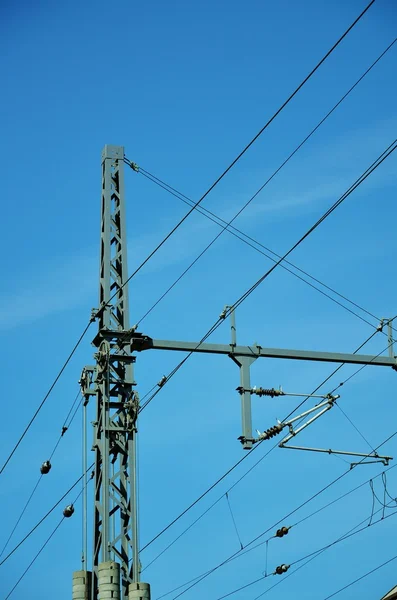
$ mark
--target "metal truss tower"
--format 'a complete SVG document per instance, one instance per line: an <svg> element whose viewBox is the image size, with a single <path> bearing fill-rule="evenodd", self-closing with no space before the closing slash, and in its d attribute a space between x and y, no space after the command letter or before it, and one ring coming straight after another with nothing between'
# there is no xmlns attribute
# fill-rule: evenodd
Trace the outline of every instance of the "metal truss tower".
<svg viewBox="0 0 397 600"><path fill-rule="evenodd" d="M100 565L116 563L120 566L122 600L130 598L130 584L139 582L136 462L136 424L139 400L134 390L133 358L130 351L129 326L129 300L127 282L127 248L124 187L124 147L105 145L102 154L102 174L99 309L92 312L98 321L98 333L94 339L96 366L84 368L81 381L85 403L92 395L96 400L96 418L94 422L94 438L95 464L92 600L102 597ZM113 586L113 579L109 579L108 584Z"/></svg>
<svg viewBox="0 0 397 600"><path fill-rule="evenodd" d="M95 465L93 554L93 572L87 571L87 539L86 528L87 484L86 451L83 458L84 468L83 524L83 570L73 574L73 600L100 600L107 598L126 600L150 600L150 585L140 581L137 496L136 457L137 418L139 410L139 398L135 389L133 366L136 358L132 353L155 350L213 354L227 356L240 368L240 384L237 390L241 399L242 433L239 439L244 449L250 450L254 444L271 438L288 428L289 433L280 443L278 447L361 457L359 464L366 460L387 464L392 457L380 456L374 451L368 454L356 452L297 446L288 446L287 442L333 407L339 396L311 394L307 396L323 400L313 407L285 422L280 422L253 437L251 407L252 396L306 396L300 393L287 393L280 389L251 387L250 367L258 358L269 358L390 367L397 371L397 358L394 354L392 320L382 320L377 329L381 332L386 324L388 329L388 355L366 355L316 351L267 348L259 345L243 346L237 344L236 325L233 306L226 306L219 319L224 319L228 314L231 319L231 339L229 344L218 344L154 339L129 327L129 313L126 228L124 188L124 147L105 145L102 154L102 179L99 308L93 310L92 320L98 320L98 332L93 341L96 365L84 367L80 380L84 401L83 423L86 423L86 408L92 396L96 402L96 417L94 423L94 437ZM308 421L295 427L295 422L307 417ZM157 383L161 388L167 378Z"/></svg>

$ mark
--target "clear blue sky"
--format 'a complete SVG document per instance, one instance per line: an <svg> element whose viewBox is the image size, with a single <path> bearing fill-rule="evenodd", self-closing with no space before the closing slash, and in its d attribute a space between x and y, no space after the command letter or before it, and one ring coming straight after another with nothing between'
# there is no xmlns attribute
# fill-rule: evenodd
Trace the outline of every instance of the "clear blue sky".
<svg viewBox="0 0 397 600"><path fill-rule="evenodd" d="M361 0L318 0L163 2L34 2L3 0L0 7L2 172L3 228L0 240L3 269L0 300L2 386L1 457L3 461L37 406L97 304L100 194L100 154L104 143L124 145L127 157L197 200L300 82L367 4ZM193 356L143 413L140 426L141 541L143 545L243 455L237 439L241 429L237 369L228 358ZM393 48L236 222L237 226L277 252L286 251L396 137L397 47ZM396 158L394 154L291 256L292 261L381 318L397 314L395 272L395 188ZM226 219L235 213L396 36L397 10L394 0L379 0L307 85L203 204ZM237 311L238 341L270 346L352 352L374 329L279 268ZM213 323L225 304L234 302L272 263L226 233L142 324L142 332L157 338L198 340ZM333 456L276 449L229 494L244 545L350 466ZM0 480L1 543L4 543L53 446L77 390L81 367L92 362L93 327ZM269 592L268 597L320 600L395 554L395 516L335 547ZM152 586L153 599L217 564L239 547L225 498L142 575ZM219 230L199 214L194 214L133 281L130 288L132 322L138 319ZM132 171L126 173L130 272L187 211L186 206ZM341 406L374 447L397 430L396 372L369 366L342 388ZM292 562L335 539L371 513L372 495L368 485L291 531L285 539L269 542L269 569ZM64 524L13 594L16 600L27 597L70 600L72 571L80 568L81 507L77 504L75 516ZM50 475L43 480L9 548L18 541L81 473L81 418L79 414L58 448ZM332 371L332 365L258 360L251 371L254 384L308 393ZM261 576L266 564L264 547L225 567L181 597L215 599ZM303 445L367 452L369 447L336 407L300 437ZM242 466L180 522L141 555L143 567L269 449L265 442ZM61 507L1 569L0 590L3 599L61 516ZM182 357L154 352L137 357L136 378L142 396ZM380 465L358 467L284 524L289 525L381 471ZM338 596L375 600L397 583L395 562ZM296 399L258 399L253 399L253 426L264 430L295 407ZM238 600L251 600L281 579L270 578L232 596ZM388 344L380 333L365 347L368 353L379 353ZM355 370L344 367L322 392L327 392ZM211 340L229 342L228 326L222 326ZM397 497L396 470L387 477L390 494ZM381 450L396 457L396 437ZM384 494L378 477L377 494Z"/></svg>

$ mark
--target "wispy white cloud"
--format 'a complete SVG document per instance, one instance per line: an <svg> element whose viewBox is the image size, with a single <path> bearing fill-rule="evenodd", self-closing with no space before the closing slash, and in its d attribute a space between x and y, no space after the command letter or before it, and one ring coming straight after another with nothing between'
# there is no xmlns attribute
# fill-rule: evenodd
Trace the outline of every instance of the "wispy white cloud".
<svg viewBox="0 0 397 600"><path fill-rule="evenodd" d="M376 155L384 149L385 142L397 124L395 120L381 123L375 127L345 134L319 150L312 156L305 158L294 165L289 177L282 179L282 184L269 187L263 195L259 195L235 222L237 226L248 229L257 222L260 215L273 216L285 220L296 217L297 211L315 210L335 200L355 179L364 167L369 165ZM97 297L98 258L96 249L86 249L81 255L68 257L67 261L50 259L47 264L32 265L28 274L23 275L15 284L16 292L1 295L0 302L0 329L5 330L55 314L82 306L90 302L95 305ZM220 229L196 212L144 268L144 274L150 275L181 263L197 255ZM129 272L133 271L158 243L162 237L162 232L158 231L129 241ZM389 185L395 178L395 166L386 161L375 174L366 181L361 193L366 193L375 187ZM247 200L247 196L240 193L228 198L223 198L223 208L218 215L228 222ZM252 190L252 179L262 183L267 173L246 174L246 178L251 177L249 186ZM174 225L171 221L162 224L162 230L167 231ZM45 274L38 278L37 273Z"/></svg>

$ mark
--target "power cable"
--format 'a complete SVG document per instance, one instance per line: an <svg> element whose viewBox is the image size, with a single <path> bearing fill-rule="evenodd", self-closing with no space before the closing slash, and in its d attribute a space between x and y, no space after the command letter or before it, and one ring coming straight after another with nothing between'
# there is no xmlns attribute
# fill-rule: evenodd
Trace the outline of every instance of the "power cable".
<svg viewBox="0 0 397 600"><path fill-rule="evenodd" d="M353 532L357 526L353 528L346 534L337 539L333 544L326 546L318 551L313 555L311 555L309 559L291 572L281 579L275 584L263 592L256 596L254 600L257 600L262 597L268 593L273 589L282 583L287 579L292 576L296 573L302 568L317 558L323 553L328 550L331 546L350 537L350 532ZM368 529L368 527L381 522L382 519L370 524L361 530L362 531ZM396 511L388 516L394 515Z"/></svg>
<svg viewBox="0 0 397 600"><path fill-rule="evenodd" d="M85 475L83 473L75 482L51 508L36 524L25 536L13 549L0 563L1 567L16 551L32 534L48 517L81 481ZM88 468L86 472L87 474L94 466L94 462Z"/></svg>
<svg viewBox="0 0 397 600"><path fill-rule="evenodd" d="M9 455L0 470L1 475L15 452L33 423L56 384L86 333L91 324L101 313L109 302L116 297L122 288L126 286L129 282L157 252L190 215L201 203L233 167L288 104L331 54L359 21L373 4L376 0L372 0L337 41L328 51L301 83L240 153L208 189L195 204L186 214L172 229L126 280L123 284L107 301L97 312L94 318L92 317L69 355L67 359L44 398ZM131 160L125 159L126 164L131 164Z"/></svg>
<svg viewBox="0 0 397 600"><path fill-rule="evenodd" d="M178 521L200 501L226 477L246 458L257 448L264 442L262 440L237 462L231 468L192 503L174 519L143 547L140 551L141 552L149 546ZM146 565L143 570L148 568L188 531L217 504L221 501L225 494L224 493L220 496L183 531ZM279 445L277 441L272 448L267 452L238 479L233 485L228 488L227 493L235 487ZM318 386L313 390L312 394L307 396L300 404L282 420L285 421L312 395L316 393L339 369L343 367L344 363L342 363ZM352 353L355 354L378 333L374 332Z"/></svg>
<svg viewBox="0 0 397 600"><path fill-rule="evenodd" d="M274 263L277 260L253 244L254 243L279 258L279 255L256 240L231 225L237 233L226 227L223 231L227 231L253 249ZM325 292L296 273L284 265L279 265L286 271L315 290L358 318L372 327L375 325ZM144 314L137 323L139 325L158 305L197 262L207 251L218 238L217 236L204 250L197 258L196 262L190 264L189 266L181 275L157 300ZM356 303L350 300L311 275L298 267L289 261L284 261L288 264L328 289L341 298L360 309L365 313L376 319L374 315ZM208 218L212 221L222 227L222 223L229 224L218 216L219 222L209 216ZM177 198L176 194L175 194L166 189ZM150 179L146 174L142 173L146 177ZM155 180L151 179L156 184Z"/></svg>
<svg viewBox="0 0 397 600"><path fill-rule="evenodd" d="M0 560L3 555L18 526L24 515L42 479L43 474L41 473L18 518L11 532L4 545L0 554ZM50 455L49 460L50 462L54 455L62 438L64 434L68 429L73 421L80 404L78 404L77 408L69 422L67 422L73 409L80 395L80 390L79 390L65 419L64 424L62 428L62 432L53 449Z"/></svg>
<svg viewBox="0 0 397 600"><path fill-rule="evenodd" d="M383 477L387 472L397 467L397 463L376 476L365 481L351 489L319 508L313 511L306 516L299 520L288 528L291 529L315 516L326 509L360 489L379 477ZM273 534L272 536L254 546L248 548L244 547L243 550L233 557L230 562L241 557L250 552L266 544L275 537ZM163 594L156 599L159 600L164 597L195 581L204 575L205 575L212 570L207 570L206 572L199 575ZM397 501L389 495L390 499L395 503Z"/></svg>
<svg viewBox="0 0 397 600"><path fill-rule="evenodd" d="M134 163L129 163L134 165L134 169L148 179L174 196L192 207L213 222L222 227L222 231L204 250L197 258L165 292L160 297L155 303L141 318L138 322L138 324L142 322L202 256L223 233L226 229L233 235L272 261L277 262L250 242L252 242L279 258L282 257L253 238L249 236L242 231L231 225L233 222L253 200L268 184L280 171L336 109L392 47L397 40L397 37L392 42L370 66L354 84L323 118L316 126L304 139L261 187L250 199L229 223L204 207L199 207L188 197L141 167L137 167ZM365 309L312 276L289 261L284 261L290 266L296 269L365 313L379 321L377 317ZM333 298L286 267L282 265L283 268L297 277L359 318L372 325L367 321L343 305L338 302Z"/></svg>
<svg viewBox="0 0 397 600"><path fill-rule="evenodd" d="M371 165L352 185L322 216L272 267L261 277L257 281L253 286L250 287L228 311L229 313L234 310L266 279L284 259L288 256L314 231L342 204L353 191L367 179L369 175L373 173L397 148L397 139L395 139L381 154Z"/></svg>
<svg viewBox="0 0 397 600"><path fill-rule="evenodd" d="M0 475L2 474L12 457L27 433L47 400L51 393L64 371L84 337L94 319L91 319L83 331L63 365L38 407L16 443L2 466L0 470Z"/></svg>
<svg viewBox="0 0 397 600"><path fill-rule="evenodd" d="M27 573L39 556L59 528L63 522L65 518L64 516L58 523L57 525L50 535L46 540L34 557L20 577L14 585L10 591L4 599L7 600L12 594Z"/></svg>
<svg viewBox="0 0 397 600"><path fill-rule="evenodd" d="M126 285L142 268L164 244L202 202L209 194L235 165L262 134L283 110L297 94L300 90L311 78L320 67L338 46L360 20L373 4L376 0L372 0L348 28L304 79L294 91L286 100L238 155L207 190L195 204L164 238L124 283L122 287ZM125 162L132 166L132 162L125 157ZM117 295L118 291L110 298L110 300Z"/></svg>
<svg viewBox="0 0 397 600"><path fill-rule="evenodd" d="M8 600L8 599L12 594L16 588L30 569L38 558L41 553L55 534L65 519L67 517L63 516L49 536L40 548L25 570L17 581L4 600ZM81 490L72 504L76 504L83 492L83 490Z"/></svg>
<svg viewBox="0 0 397 600"><path fill-rule="evenodd" d="M152 400L192 355L200 346L222 323L227 316L239 306L263 283L282 261L294 251L327 217L331 215L354 190L366 180L368 176L374 172L383 162L397 147L395 139L364 172L346 191L316 222L288 251L237 300L226 310L223 316L219 318L198 343L194 350L189 351L186 355L167 376L164 382L145 402L141 407L140 412L145 409Z"/></svg>
<svg viewBox="0 0 397 600"><path fill-rule="evenodd" d="M397 555L395 555L395 556L384 562L373 569L365 573L365 574L346 585L330 595L325 598L324 599L324 600L328 600L333 597L337 595L341 592L347 589L358 582L375 572L377 571L388 564L397 559Z"/></svg>
<svg viewBox="0 0 397 600"><path fill-rule="evenodd" d="M244 548L245 549L253 544L271 530L275 529L279 524L286 521L290 516L298 511L310 502L316 498L352 471L352 469L344 472L305 501L296 508L291 511L285 516L274 524L269 528L251 540ZM184 594L214 572L216 571L227 563L233 558L241 552L241 549L232 554L219 564L193 583L186 589L175 596L171 600L175 600ZM397 435L397 430L375 449L377 450L395 436ZM358 464L361 464L369 455L369 454L360 460Z"/></svg>

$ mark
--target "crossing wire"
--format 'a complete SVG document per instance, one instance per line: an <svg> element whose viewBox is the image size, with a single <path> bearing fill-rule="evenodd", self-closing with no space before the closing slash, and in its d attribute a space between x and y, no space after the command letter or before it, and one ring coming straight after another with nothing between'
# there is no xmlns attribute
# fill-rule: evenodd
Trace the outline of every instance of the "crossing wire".
<svg viewBox="0 0 397 600"><path fill-rule="evenodd" d="M356 528L367 520L367 518L360 523L338 538L333 542L314 552L290 564L290 566L306 560L306 562L295 569L272 586L256 596L254 600L257 600L267 594L273 589L284 582L287 579L292 576L305 566L335 545L346 540L355 535L362 532L375 525L384 521L385 519L380 519L363 527L359 530L355 531ZM395 511L386 517L386 519L396 514L397 511ZM236 592L234 591L228 595L231 595ZM382 509L378 509L377 514ZM222 600L218 598L217 600Z"/></svg>
<svg viewBox="0 0 397 600"><path fill-rule="evenodd" d="M330 595L325 598L324 599L324 600L328 600L333 597L337 595L341 592L345 590L354 585L365 578L382 568L393 561L397 559L397 555L395 555L395 556L384 562L373 569L367 572L363 575L346 585Z"/></svg>
<svg viewBox="0 0 397 600"><path fill-rule="evenodd" d="M85 474L82 474L66 492L62 496L35 525L2 561L0 563L0 567L15 553L34 532L49 516L70 493L82 480ZM93 463L87 468L86 474L93 468L95 463ZM82 493L82 489L80 493Z"/></svg>
<svg viewBox="0 0 397 600"><path fill-rule="evenodd" d="M383 477L385 473L397 467L397 463L384 471L358 485L319 508L307 515L290 526L290 529L308 520L353 493L379 477ZM245 548L230 560L230 562L239 558L268 543L270 540L276 537L273 535L256 545L246 549ZM208 569L206 572L199 575L163 594L156 599L159 600L164 597L195 581L204 575L210 572ZM395 498L389 497L394 502L396 502Z"/></svg>
<svg viewBox="0 0 397 600"><path fill-rule="evenodd" d="M146 568L147 568L175 543L179 538L183 535L208 512L222 499L223 495L217 500L203 513L186 529L158 555L149 563ZM229 491L234 487L258 464L265 458L277 447L277 442L257 463L251 467L247 473L243 474L243 475L236 483L231 486L228 491ZM335 480L330 484L321 490L320 493L321 493L327 489L332 485L338 481L346 474L351 471L349 470L343 474ZM388 438L373 451L375 452L377 450L391 439L397 434L397 432L396 431L393 435ZM170 525L157 536L152 540L156 539L175 522L181 517L177 517ZM255 538L255 541L267 533L271 528L268 529L259 536L259 538ZM370 452L368 455L361 460L356 464L361 464L369 455L370 457ZM207 576L213 572L212 569L211 571L206 573L205 576ZM239 550L238 552L233 554L232 558L239 554ZM243 548L245 548L251 544L254 543L252 541ZM315 391L316 391L324 384L320 384ZM310 501L316 497L318 495L314 495L311 499L308 500ZM273 526L275 527L282 522L280 521ZM304 521L306 519L303 519L297 523L295 524L297 524ZM305 505L303 503L298 509L298 510ZM188 511L184 511L180 516L181 516L187 512ZM288 518L292 513L291 513L284 518ZM325 381L329 380L330 376L328 377L327 377ZM372 335L368 339L367 341L374 336ZM364 344L363 344L358 348L360 349ZM256 446L254 448L259 446L261 442ZM359 371L358 371L354 374L356 375ZM146 547L151 543L150 541L150 543L146 545ZM209 489L213 489L213 485L212 487ZM291 412L295 412L295 409L294 411ZM329 503L332 504L333 502ZM357 349L356 352L358 351ZM395 467L390 467L393 468ZM297 511L292 511L295 512ZM315 511L318 512L320 511ZM198 580L197 583L199 582Z"/></svg>
<svg viewBox="0 0 397 600"><path fill-rule="evenodd" d="M376 0L372 0L365 8L316 65L293 92L259 131L215 181L187 213L173 228L144 260L136 270L132 273L118 290L110 297L90 320L80 336L60 371L31 419L10 453L0 470L1 475L30 428L40 411L84 337L93 321L105 310L107 304L113 300L117 295L129 282L157 252L211 192L242 157L255 142L311 78L320 67L334 51L366 13Z"/></svg>
<svg viewBox="0 0 397 600"><path fill-rule="evenodd" d="M146 318L209 249L226 230L252 248L274 262L275 259L252 244L256 244L279 259L282 257L239 229L232 225L237 218L292 158L331 115L382 58L393 46L397 40L396 37L353 85L311 131L248 201L229 223L205 208L196 206L191 199L143 168L132 163L128 163L139 173L172 195L189 205L213 222L220 226L222 230L177 279L158 299L137 322L138 326ZM379 321L377 317L359 305L325 284L289 261L285 261L285 263L302 273L368 315ZM284 269L306 283L365 322L373 326L371 323L312 284L284 265L280 265Z"/></svg>
<svg viewBox="0 0 397 600"><path fill-rule="evenodd" d="M164 238L132 274L128 278L122 287L128 283L142 268L173 234L194 211L235 165L284 109L298 93L339 45L366 13L376 0L372 0L365 8L316 65L265 124L222 173L200 198ZM132 164L129 159L125 159L128 164ZM116 296L118 292L116 292L110 300Z"/></svg>
<svg viewBox="0 0 397 600"><path fill-rule="evenodd" d="M35 412L14 446L12 450L3 464L0 470L0 475L2 474L24 438L53 390L77 349L80 344L85 336L93 320L92 318L83 331L54 380Z"/></svg>
<svg viewBox="0 0 397 600"><path fill-rule="evenodd" d="M24 515L42 479L43 475L41 473L19 516L11 532L4 545L0 554L0 560L3 555L18 526ZM75 405L80 395L80 390L79 390L65 419L64 424L62 428L62 432L57 441L50 455L49 460L51 460L54 455L63 436L65 432L70 426L73 421L80 404L79 403L77 407L68 424L68 420ZM66 427L66 423L69 425ZM65 426L66 430L64 432Z"/></svg>
<svg viewBox="0 0 397 600"><path fill-rule="evenodd" d="M251 540L244 548L247 548L253 544L271 530L273 530L281 523L286 521L290 516L298 511L310 502L343 478L353 470L351 469L346 471L313 495L290 512L276 523L266 530ZM193 583L186 589L175 596L171 600L175 600L183 595L203 580L226 564L241 552L241 549L232 554ZM387 439L377 446L376 450L377 450L397 435L397 431L390 435ZM360 460L358 464L361 464L370 454Z"/></svg>
<svg viewBox="0 0 397 600"><path fill-rule="evenodd" d="M178 521L197 504L236 468L256 449L263 443L263 439L257 444L251 450L238 461L223 475L216 481L192 503L165 527L140 550L140 553L147 548ZM224 493L216 500L202 513L184 530L145 566L143 570L147 569L159 558L212 509L216 505L223 499ZM272 448L267 452L238 479L233 485L229 487L226 493L230 492L236 486L255 468L279 445L277 441ZM283 423L309 398L319 390L338 370L345 365L343 363L328 376L313 390L312 394L308 395L300 404L283 419ZM355 354L378 333L374 332L352 353Z"/></svg>
<svg viewBox="0 0 397 600"><path fill-rule="evenodd" d="M44 549L58 530L64 521L66 517L64 515L49 536L40 548L25 570L14 585L4 600L8 600L8 599L12 594L33 565L36 561ZM84 490L81 490L72 504L74 505L78 500L82 494Z"/></svg>
<svg viewBox="0 0 397 600"><path fill-rule="evenodd" d="M308 238L310 234L318 228L324 220L330 216L348 197L357 188L397 149L396 138L346 191L316 222L304 235L300 237L296 243L237 300L226 310L224 316L219 318L201 339L196 346L195 349L190 351L176 366L168 375L163 385L156 390L145 402L141 407L140 412L145 409L154 398L164 387L168 382L180 369L192 355L210 335L217 330L227 316L242 304L270 275L280 264L286 258L304 241Z"/></svg>

